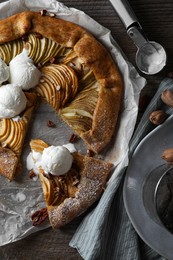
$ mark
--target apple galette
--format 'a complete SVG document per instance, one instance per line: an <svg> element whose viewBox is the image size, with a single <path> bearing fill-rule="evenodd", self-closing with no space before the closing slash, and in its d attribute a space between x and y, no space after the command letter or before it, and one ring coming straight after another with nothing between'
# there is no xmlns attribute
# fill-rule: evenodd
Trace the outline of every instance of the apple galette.
<svg viewBox="0 0 173 260"><path fill-rule="evenodd" d="M118 68L105 47L99 42L87 31L83 28L73 23L60 19L54 15L45 12L36 12L29 11L20 13L0 21L0 59L9 66L10 75L6 82L3 83L0 89L7 83L19 85L25 94L31 97L34 93L50 104L55 110L60 118L62 118L73 131L84 140L88 148L96 153L102 151L111 139L115 129L120 110L123 92L123 82ZM22 119L16 122L11 118L3 118L0 114L0 131L1 161L3 157L3 150L8 159L7 149L9 149L19 158L20 156L26 129L23 125L25 124L25 114L28 110L23 110ZM16 169L16 160L12 169ZM14 176L14 174L8 174L8 176ZM1 169L1 173L5 174Z"/></svg>

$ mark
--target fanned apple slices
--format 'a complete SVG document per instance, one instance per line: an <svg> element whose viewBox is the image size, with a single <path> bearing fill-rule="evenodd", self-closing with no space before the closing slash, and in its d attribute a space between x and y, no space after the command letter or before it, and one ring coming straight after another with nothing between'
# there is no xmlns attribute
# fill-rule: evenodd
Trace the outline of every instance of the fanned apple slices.
<svg viewBox="0 0 173 260"><path fill-rule="evenodd" d="M52 64L45 66L40 69L42 73L42 77L40 83L36 88L36 92L46 100L59 114L62 118L77 134L81 135L92 128L93 116L95 108L97 103L98 97L99 84L96 80L92 71L86 66L82 62L76 55L75 51L70 51L66 56L61 64Z"/></svg>
<svg viewBox="0 0 173 260"><path fill-rule="evenodd" d="M11 42L0 45L0 58L4 60L8 65L10 61L16 56L22 52L24 46L24 42L21 40L13 40L15 41L11 41Z"/></svg>
<svg viewBox="0 0 173 260"><path fill-rule="evenodd" d="M39 175L42 185L44 196L46 201L49 218L51 224L53 228L58 228L66 224L85 211L99 198L104 188L107 178L112 166L112 164L90 157L81 155L81 154L76 152L72 154L73 158L73 163L71 168L65 175L57 176L50 175L45 175L41 168ZM44 148L48 147L47 143L41 140L37 139L35 140L31 140L30 145L32 151L38 152L38 150L41 154Z"/></svg>
<svg viewBox="0 0 173 260"><path fill-rule="evenodd" d="M59 64L53 64L42 67L41 69L40 69L42 73L42 77L40 83L36 88L36 92L41 96L58 112L59 108L64 107L66 104L68 102L74 98L77 92L78 88L78 79L73 69L69 66L63 64L57 65Z"/></svg>
<svg viewBox="0 0 173 260"><path fill-rule="evenodd" d="M14 169L10 171L9 170L9 166L5 167L5 164L4 166L0 168L0 173L4 176L8 178L9 180L13 180L15 176L16 172L16 166L17 168L19 162L23 144L27 129L29 123L32 115L32 113L36 103L36 94L34 93L25 93L28 101L26 109L19 116L21 117L16 120L12 119L1 119L0 122L0 158L1 158L5 157L11 164L11 169ZM3 164L0 163L1 167Z"/></svg>
<svg viewBox="0 0 173 260"><path fill-rule="evenodd" d="M97 82L96 84L89 88L89 87L85 89L77 95L74 101L72 101L70 105L60 111L61 116L66 123L76 131L79 135L84 132L90 130L92 125L93 119L93 114L96 102L97 102L98 91L97 90Z"/></svg>
<svg viewBox="0 0 173 260"><path fill-rule="evenodd" d="M28 49L29 53L29 55L36 65L39 64L43 66L44 65L49 62L51 58L59 57L63 57L67 55L71 50L71 48L66 48L62 46L56 42L42 36L38 34L29 34L27 39L25 43L25 47Z"/></svg>
<svg viewBox="0 0 173 260"><path fill-rule="evenodd" d="M8 43L2 44L0 46L0 57L8 64L14 57L22 52L23 48L24 48L28 49L29 55L29 57L33 60L36 65L44 65L47 63L49 63L50 59L55 57L64 58L67 54L71 52L72 48L66 48L55 42L38 34L30 33L24 37L17 40L14 40Z"/></svg>

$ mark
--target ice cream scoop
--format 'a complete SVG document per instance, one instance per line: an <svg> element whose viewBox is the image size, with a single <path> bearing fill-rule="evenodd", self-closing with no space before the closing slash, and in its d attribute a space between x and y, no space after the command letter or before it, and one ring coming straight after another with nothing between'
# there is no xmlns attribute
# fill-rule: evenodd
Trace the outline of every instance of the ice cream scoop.
<svg viewBox="0 0 173 260"><path fill-rule="evenodd" d="M0 88L0 118L10 118L14 117L18 115L25 109L27 101L26 97L22 90L18 85L12 84L8 84L6 85L2 85Z"/></svg>
<svg viewBox="0 0 173 260"><path fill-rule="evenodd" d="M44 149L43 151L42 158L42 162L41 166L45 173L50 173L53 175L62 175L66 173L70 170L73 161L73 157L70 153L68 149L62 146L49 146L49 147Z"/></svg>
<svg viewBox="0 0 173 260"><path fill-rule="evenodd" d="M56 176L66 174L70 169L72 165L73 159L73 155L72 157L71 152L74 152L74 147L72 151L68 151L72 149L72 147L68 146L68 150L66 147L62 146L52 146L54 145L44 148L44 149L42 153L33 151L28 155L27 160L27 169L29 170L33 170L35 174L38 174L41 168L43 170L45 174L49 174L49 173Z"/></svg>
<svg viewBox="0 0 173 260"><path fill-rule="evenodd" d="M165 50L164 49L160 44L153 41L149 41L145 35L143 30L141 26L131 8L128 2L124 0L110 0L115 10L118 14L125 26L128 34L133 41L137 48L136 59L136 63L138 68L144 73L150 75L155 74L162 70L163 68L166 64L166 59L167 59Z"/></svg>
<svg viewBox="0 0 173 260"><path fill-rule="evenodd" d="M41 76L41 72L38 69L34 64L32 60L28 55L28 51L25 49L23 49L23 52L22 52L13 59L11 61L9 64L10 74L10 83L15 84L16 84L22 87L23 90L28 90L31 88L35 87L39 82Z"/></svg>

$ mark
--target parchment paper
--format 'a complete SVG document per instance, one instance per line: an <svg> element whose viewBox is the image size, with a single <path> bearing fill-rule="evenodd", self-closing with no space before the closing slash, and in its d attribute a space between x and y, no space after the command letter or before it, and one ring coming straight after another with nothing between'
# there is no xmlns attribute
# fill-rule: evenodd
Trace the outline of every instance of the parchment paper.
<svg viewBox="0 0 173 260"><path fill-rule="evenodd" d="M45 206L42 190L39 180L34 181L29 178L26 168L26 157L30 151L28 143L31 138L40 138L54 145L60 145L68 143L69 138L72 132L57 116L49 106L44 104L39 107L35 113L26 139L22 158L23 174L14 181L9 183L4 177L0 176L0 246L19 240L32 233L50 226L48 222L41 226L37 227L33 227L31 221L31 213ZM135 69L125 58L120 48L112 38L109 30L99 24L81 11L73 8L68 8L55 0L12 0L0 4L0 19L7 17L13 14L28 10L38 11L42 9L55 13L60 18L74 22L86 28L93 34L108 48L111 53L113 58L117 63L124 78L125 86L125 93L118 133L109 146L109 147L102 155L104 159L113 162L115 166L115 170L109 181L110 183L113 178L117 176L121 169L128 164L128 147L129 141L133 132L137 114L139 94L146 82L144 78L140 77ZM80 141L75 145L78 151L85 152L85 145ZM47 128L47 120L52 120L56 126L55 128Z"/></svg>

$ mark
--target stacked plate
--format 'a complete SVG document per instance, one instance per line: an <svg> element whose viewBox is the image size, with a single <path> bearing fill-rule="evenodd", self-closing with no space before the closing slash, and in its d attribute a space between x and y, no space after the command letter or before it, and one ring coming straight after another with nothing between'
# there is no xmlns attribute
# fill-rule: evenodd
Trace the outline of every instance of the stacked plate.
<svg viewBox="0 0 173 260"><path fill-rule="evenodd" d="M172 132L173 122L173 116L171 116L163 123L165 124L159 126L144 138L138 146L134 153L128 168L124 186L124 200L126 209L130 219L137 232L147 244L160 254L169 259L172 259L173 253L173 235L171 232L172 223L169 223L171 211L171 201L172 192L169 185L172 178L172 165L166 164L164 160L161 157L164 150L173 146L173 136ZM170 211L168 211L168 207L170 207ZM167 211L167 215L163 213Z"/></svg>

